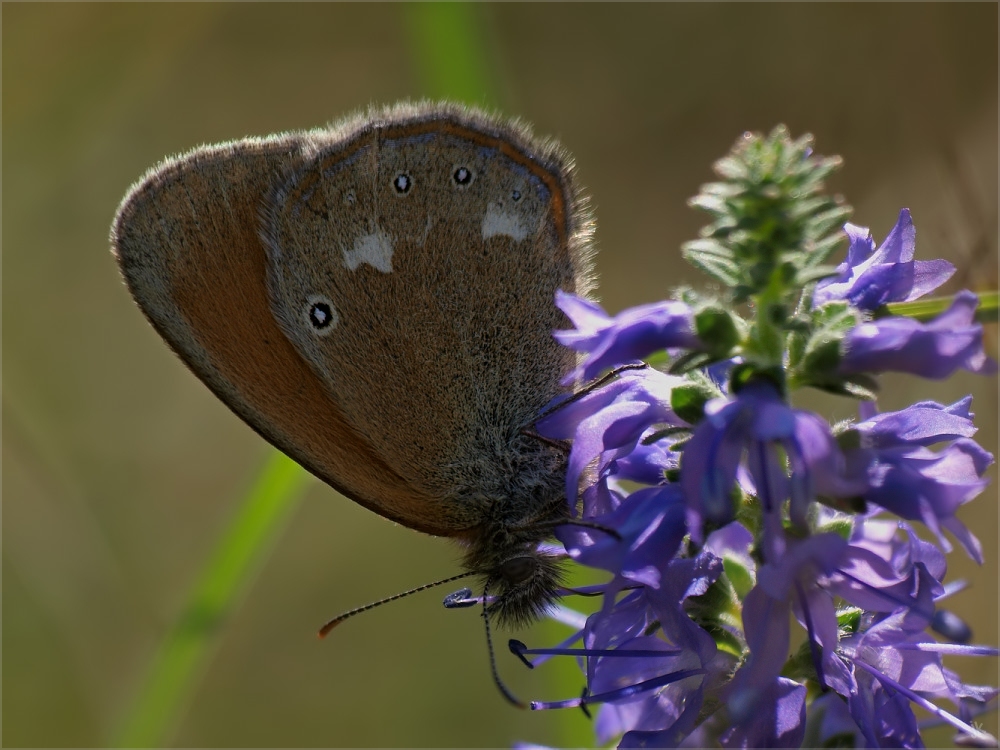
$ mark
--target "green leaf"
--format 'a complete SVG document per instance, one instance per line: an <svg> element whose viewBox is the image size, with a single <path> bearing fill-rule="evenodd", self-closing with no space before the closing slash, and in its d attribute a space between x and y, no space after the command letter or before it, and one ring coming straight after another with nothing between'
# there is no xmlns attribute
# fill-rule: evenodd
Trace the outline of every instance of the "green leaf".
<svg viewBox="0 0 1000 750"><path fill-rule="evenodd" d="M854 520L850 518L843 518L841 517L821 525L817 528L816 533L835 533L846 541L849 540L854 528Z"/></svg>
<svg viewBox="0 0 1000 750"><path fill-rule="evenodd" d="M662 440L679 436L686 439L690 436L690 428L686 427L675 426L659 430L643 438L640 442L644 445L650 445Z"/></svg>
<svg viewBox="0 0 1000 750"><path fill-rule="evenodd" d="M860 373L856 373L844 379L843 386L845 390L845 394L859 400L873 401L877 399L879 388L878 381L873 377Z"/></svg>
<svg viewBox="0 0 1000 750"><path fill-rule="evenodd" d="M688 202L691 206L706 210L711 216L711 224L700 231L701 237L713 239L725 249L713 248L711 259L703 251L707 248L685 245L685 258L733 290L731 300L738 302L754 297L772 284L774 267L780 267L785 281L775 298L779 300L794 294L804 282L799 274L803 269L820 264L844 238L838 228L851 210L841 204L841 199L823 194L823 180L842 163L839 157L821 157L813 154L811 135L792 141L786 126L777 126L767 137L747 133L736 142L728 155L715 164L715 173L724 180L703 185L699 194ZM761 351L770 358L773 343L761 339ZM808 278L814 280L821 277L809 274Z"/></svg>
<svg viewBox="0 0 1000 750"><path fill-rule="evenodd" d="M674 359L669 366L667 372L672 375L686 375L690 377L697 369L706 367L718 359L711 354L704 352L694 352L688 352Z"/></svg>
<svg viewBox="0 0 1000 750"><path fill-rule="evenodd" d="M700 270L723 285L731 287L736 285L739 281L739 266L734 263L725 263L720 261L685 253L684 256L692 265Z"/></svg>
<svg viewBox="0 0 1000 750"><path fill-rule="evenodd" d="M670 361L670 357L666 350L661 350L647 355L643 360L652 368L657 369L668 366Z"/></svg>
<svg viewBox="0 0 1000 750"><path fill-rule="evenodd" d="M822 382L831 373L836 372L841 360L840 339L821 335L817 335L808 342L802 364L799 369L802 377L811 381Z"/></svg>
<svg viewBox="0 0 1000 750"><path fill-rule="evenodd" d="M721 283L726 286L732 286L738 282L740 277L740 268L732 253L726 246L712 239L698 239L683 244L681 249L683 257L690 263Z"/></svg>
<svg viewBox="0 0 1000 750"><path fill-rule="evenodd" d="M674 388L671 392L671 408L675 414L689 424L694 425L701 421L704 415L704 404L716 395L695 384L691 384Z"/></svg>
<svg viewBox="0 0 1000 750"><path fill-rule="evenodd" d="M818 265L813 267L807 267L799 271L797 280L799 284L803 286L836 275L836 267L828 265Z"/></svg>
<svg viewBox="0 0 1000 750"><path fill-rule="evenodd" d="M748 569L738 560L729 556L724 556L723 561L723 565L725 573L735 590L738 597L742 601L754 586L756 582L754 577Z"/></svg>
<svg viewBox="0 0 1000 750"><path fill-rule="evenodd" d="M723 308L715 306L708 306L695 313L694 324L696 335L716 356L721 358L726 357L739 342L740 331L733 314Z"/></svg>

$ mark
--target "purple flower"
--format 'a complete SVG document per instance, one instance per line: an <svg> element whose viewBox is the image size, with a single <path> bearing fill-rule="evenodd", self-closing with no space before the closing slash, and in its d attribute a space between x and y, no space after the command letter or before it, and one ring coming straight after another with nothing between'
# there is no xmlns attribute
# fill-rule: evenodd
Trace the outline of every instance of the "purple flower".
<svg viewBox="0 0 1000 750"><path fill-rule="evenodd" d="M768 379L751 380L734 396L708 402L703 420L683 449L679 485L667 482L665 471L676 466L676 454L657 444L641 443L658 425L679 423L666 404L679 379L640 369L588 393L547 417L540 426L550 437L574 437L570 486L576 487L585 476L602 491L606 501L585 503L587 516L603 528L561 526L556 533L576 562L610 572L613 579L600 587L605 605L571 641L582 638L589 692L582 698L534 706L543 709L602 703L596 726L600 743L622 734L621 747L675 746L694 737L724 746L797 746L804 740L811 710L804 683L783 673L791 640L790 616L802 625L818 684L841 693L839 708L819 704L829 732L885 737L899 745L911 745L919 739L911 704L932 683L915 681L911 686L866 661L841 645L840 607L853 604L871 622L892 619L888 628L918 640L935 619L935 598L943 595L944 558L937 546L919 539L903 522L876 519L878 493L905 470L915 471L925 483L958 476L951 465L934 480L931 471L911 466L932 445L947 441L946 451L971 451L973 432L969 398L946 406L927 400L900 412L872 413L854 427L862 446L842 455L827 423L815 414L789 407ZM749 656L731 680L733 662L692 619L687 602L707 592L721 572L722 559L733 576L742 568L748 592L742 599L742 628L719 624L744 643ZM685 557L684 531L696 538L712 493L733 508L730 493L737 485L756 498L762 519L759 539L737 522L710 533L698 558ZM869 514L850 516L810 502L818 497L864 496L873 502ZM942 667L948 689L931 697L983 697L985 689L968 686ZM729 722L700 715L707 690L726 702ZM618 477L653 485L628 494L615 485ZM976 735L967 723L930 704L965 733ZM980 489L979 478L987 463L980 458L969 497ZM941 525L957 523L938 502ZM824 530L846 524L853 529L849 536ZM785 521L792 520L799 531L786 539ZM908 656L915 668L937 662ZM763 552L763 565L756 563L753 551ZM908 487L906 501L918 496Z"/></svg>
<svg viewBox="0 0 1000 750"><path fill-rule="evenodd" d="M933 290L945 282L956 271L952 264L944 260L914 261L915 233L909 210L904 208L900 212L898 221L877 251L870 230L847 223L844 229L850 241L847 259L837 267L837 275L823 280L817 284L813 297L813 304L817 306L833 300L845 300L858 309L872 311L887 303L914 300Z"/></svg>
<svg viewBox="0 0 1000 750"><path fill-rule="evenodd" d="M543 709L602 704L594 726L599 742L603 744L622 734L620 748L675 746L696 727L706 687L714 685L733 668L732 657L718 652L711 636L691 620L683 606L686 599L704 594L722 573L722 561L707 552L693 558L663 560L659 588L642 587L619 598L620 588L613 585L606 588L603 609L589 617L582 633L585 648L578 653L586 658L588 693L582 698L552 703L534 703L532 708ZM659 636L646 635L655 629Z"/></svg>
<svg viewBox="0 0 1000 750"><path fill-rule="evenodd" d="M965 684L952 672L944 668L941 658L944 654L975 656L996 656L997 648L940 643L923 632L907 626L904 611L883 617L863 617L856 632L843 638L828 662L828 672L839 677L830 681L836 692L846 698L849 711L869 747L924 747L911 704L915 703L961 731L968 739L995 745L995 739L931 702L928 697L948 699L960 708L961 713L969 715L969 703L984 705L997 695L996 689Z"/></svg>
<svg viewBox="0 0 1000 750"><path fill-rule="evenodd" d="M945 649L924 633L933 618L935 598L945 594L938 578L944 575L944 558L934 545L921 540L904 524L861 517L848 541L833 533L821 533L793 543L779 563L766 563L757 574L758 584L743 601L743 625L750 657L727 688L730 716L739 726L754 726L763 710L771 716L770 697L784 665L789 645L789 613L804 627L818 683L843 695L860 730L871 742L872 737L890 738L889 746L911 746L918 734L910 703L912 696L901 697L880 687L908 672L905 688L954 700L983 694L979 689L961 684L957 677L942 670L938 654ZM839 598L862 609L866 623L887 622L885 626L872 631L867 641L843 639L835 605ZM859 679L853 660L864 659L866 667L881 669L883 680L876 685L865 671ZM996 650L955 645L951 653L988 656ZM924 644L902 646L906 653L898 656L883 650L894 641ZM819 519L829 524L844 515L825 509ZM926 669L936 669L939 676L932 679ZM907 658L909 666L899 666Z"/></svg>
<svg viewBox="0 0 1000 750"><path fill-rule="evenodd" d="M983 561L979 541L956 517L958 509L982 491L993 456L976 443L969 398L947 405L925 400L897 412L877 413L872 404L862 405L860 422L835 428L816 413L791 407L786 388L809 381L778 370L812 345L829 374L836 333L857 314L839 305L824 307L814 320L826 327L810 333L800 319L786 331L769 324L792 318L792 306L758 326L733 320L734 344L714 354L695 334L696 317L687 303L669 302L632 308L612 318L587 300L560 293L557 303L576 327L556 334L561 342L585 355L572 377L586 379L659 350L692 349L675 378L649 368L625 372L551 406L535 426L545 438L573 441L567 462L566 499L582 520L557 527L556 535L574 562L611 574L605 583L574 592L601 595L601 609L589 617L564 612L561 619L577 631L557 648L531 650L516 643L515 653L577 657L588 681L583 696L532 708L600 707L595 726L600 744L621 736L621 748L716 745L726 747L827 745L922 746L913 704L954 726L973 743L992 739L969 725L973 711L985 710L997 689L966 684L942 665L942 655L996 656L995 648L963 645L972 635L936 604L955 589L944 585L948 530L975 560ZM982 327L972 322L977 298L963 291L944 314L927 324L897 317L866 322L846 332L841 345L840 375L898 370L940 379L961 368L984 373L997 369L983 351ZM891 233L877 250L867 229L846 225L852 246L836 277L817 284L812 299L816 306L843 300L862 312L917 298L942 284L955 270L947 261L914 262L914 229L905 209ZM906 521L921 520L937 537L936 542L919 539ZM790 656L794 624L804 631L804 645ZM930 700L953 702L953 714Z"/></svg>
<svg viewBox="0 0 1000 750"><path fill-rule="evenodd" d="M572 558L584 565L611 572L622 581L611 584L623 587L633 582L659 589L668 562L674 558L686 533L684 506L678 489L675 484L641 489L631 494L612 512L599 518L602 528L616 532L616 537L606 531L570 525L559 526L556 534Z"/></svg>
<svg viewBox="0 0 1000 750"><path fill-rule="evenodd" d="M934 379L944 379L960 368L983 374L991 374L997 372L997 363L986 355L983 349L983 326L973 322L978 299L972 292L962 291L957 294L948 309L932 321L925 324L906 317L889 317L863 323L847 332L842 345L842 357L839 368L840 374L890 372L904 372Z"/></svg>
<svg viewBox="0 0 1000 750"><path fill-rule="evenodd" d="M950 551L951 547L941 530L948 529L971 557L981 564L983 560L981 543L956 516L958 508L976 497L989 482L982 477L994 458L969 437L975 432L969 409L971 399L966 398L947 407L933 402L921 402L901 411L877 414L853 427L862 437L862 446L855 454L855 460L866 460L869 487L864 494L865 499L907 520L920 520L936 534L943 549ZM925 446L950 440L943 449L936 452Z"/></svg>
<svg viewBox="0 0 1000 750"><path fill-rule="evenodd" d="M970 410L972 398L967 396L946 407L934 401L919 402L899 411L867 414L865 420L852 427L864 437L864 446L875 449L883 449L916 445L927 446L944 441L973 436L977 430L973 423L974 414Z"/></svg>
<svg viewBox="0 0 1000 750"><path fill-rule="evenodd" d="M816 698L809 706L809 714L803 747L862 747L865 743L865 739L860 729L851 716L846 701L834 692L827 692Z"/></svg>
<svg viewBox="0 0 1000 750"><path fill-rule="evenodd" d="M747 721L757 710L758 703L772 686L787 660L790 636L789 618L793 608L805 624L821 685L823 681L820 653L833 649L837 642L837 619L832 597L818 584L835 572L845 556L847 542L837 534L826 532L792 544L778 562L765 564L757 574L758 583L743 600L743 630L750 657L736 674L730 686L728 703L735 722Z"/></svg>
<svg viewBox="0 0 1000 750"><path fill-rule="evenodd" d="M563 382L569 383L581 379L589 380L610 367L640 359L660 350L677 348L692 349L702 348L694 329L693 311L687 304L677 301L668 301L642 305L627 309L612 318L596 303L558 290L555 303L570 319L576 329L555 332L556 339L564 345L587 355L581 363Z"/></svg>
<svg viewBox="0 0 1000 750"><path fill-rule="evenodd" d="M863 477L847 475L847 466L827 423L814 413L792 408L786 404L774 386L763 380L748 383L735 397L713 399L706 404L705 417L684 449L680 480L689 509L689 525L693 538L699 539L701 526L705 518L723 524L733 517L732 493L739 469L745 460L764 517L765 554L780 554L783 502L789 497L791 520L798 526L804 526L809 503L819 494L834 497L851 497L866 489ZM782 455L788 458L788 473Z"/></svg>
<svg viewBox="0 0 1000 750"><path fill-rule="evenodd" d="M883 613L905 611L907 624L912 629L925 629L932 621L934 613L934 599L945 592L939 580L944 577L946 568L943 554L932 544L919 539L906 524L896 521L874 519L869 516L856 516L854 520L854 527L843 554L835 564L835 570L817 582L829 593L866 611ZM825 509L819 516L829 523L841 515Z"/></svg>
<svg viewBox="0 0 1000 750"><path fill-rule="evenodd" d="M826 589L863 609L856 617L857 629L841 635L834 649L824 646L822 654L824 683L846 699L849 712L870 747L922 747L911 705L914 701L972 738L984 735L927 700L927 696L952 700L965 714L968 700L983 704L997 694L994 689L967 685L941 664L941 655L996 656L996 648L939 643L926 632L932 621L936 600L947 594L940 582L945 573L944 555L932 544L922 540L903 522L873 518L869 515L856 518L844 564L826 581ZM839 515L832 511L824 511L827 522Z"/></svg>
<svg viewBox="0 0 1000 750"><path fill-rule="evenodd" d="M593 480L584 495L584 518L593 518L610 510L618 503L609 494L607 482L613 476L636 481L652 480L659 467L658 481L662 480L664 470L676 465L677 458L661 445L639 448L639 442L654 424L683 425L670 408L670 391L684 380L651 369L624 372L614 381L557 410L537 423L536 428L540 434L553 439L573 438L566 481L566 496L574 501L584 472L590 472Z"/></svg>
<svg viewBox="0 0 1000 750"><path fill-rule="evenodd" d="M800 747L805 733L807 691L805 686L791 679L776 676L758 693L753 714L745 720L733 725L720 736L721 747L759 748L764 747Z"/></svg>

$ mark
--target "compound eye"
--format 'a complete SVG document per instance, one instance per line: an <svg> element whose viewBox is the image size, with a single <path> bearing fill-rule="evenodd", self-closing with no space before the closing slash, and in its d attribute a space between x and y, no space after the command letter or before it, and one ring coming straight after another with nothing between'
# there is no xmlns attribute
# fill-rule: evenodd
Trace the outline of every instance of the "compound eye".
<svg viewBox="0 0 1000 750"><path fill-rule="evenodd" d="M530 556L519 556L507 560L500 566L500 572L504 579L510 583L520 583L529 579L534 573L537 567L537 562L535 558Z"/></svg>

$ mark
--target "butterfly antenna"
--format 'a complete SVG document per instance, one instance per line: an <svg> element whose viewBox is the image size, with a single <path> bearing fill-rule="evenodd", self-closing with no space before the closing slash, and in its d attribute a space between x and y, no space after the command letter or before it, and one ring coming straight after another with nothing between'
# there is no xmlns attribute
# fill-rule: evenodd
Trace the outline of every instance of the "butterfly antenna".
<svg viewBox="0 0 1000 750"><path fill-rule="evenodd" d="M608 526L592 521L586 519L564 518L553 521L549 521L531 526L532 529L549 530L562 526L572 526L580 528L591 529L605 533L617 540L621 542L622 536L618 531Z"/></svg>
<svg viewBox="0 0 1000 750"><path fill-rule="evenodd" d="M333 629L344 621L354 616L382 605L437 586L453 582L475 574L469 571L413 588L351 610L343 613L328 622L318 631L318 635L321 639L326 637Z"/></svg>
<svg viewBox="0 0 1000 750"><path fill-rule="evenodd" d="M522 709L526 709L527 705L517 698L506 686L501 679L498 673L493 645L487 604L488 598L489 581L488 579L483 591L483 610L482 615L484 619L487 644L491 672L493 680L505 699L514 706Z"/></svg>
<svg viewBox="0 0 1000 750"><path fill-rule="evenodd" d="M615 368L587 384L562 401L544 410L528 425L523 426L520 430L520 434L551 446L567 454L570 452L570 446L564 441L543 436L531 427L538 422L599 388L623 372L633 370L645 369L649 365L643 362L623 365Z"/></svg>
<svg viewBox="0 0 1000 750"><path fill-rule="evenodd" d="M627 371L647 369L649 365L644 362L621 365L614 368L598 378L591 381L583 386L568 397L541 412L532 424L536 423L542 419L562 409L601 387L622 373Z"/></svg>

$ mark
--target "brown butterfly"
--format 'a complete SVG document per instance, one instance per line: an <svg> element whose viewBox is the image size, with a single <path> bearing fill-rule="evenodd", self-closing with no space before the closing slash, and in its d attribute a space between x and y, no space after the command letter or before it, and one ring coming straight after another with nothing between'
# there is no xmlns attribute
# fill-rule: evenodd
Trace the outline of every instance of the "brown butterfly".
<svg viewBox="0 0 1000 750"><path fill-rule="evenodd" d="M561 391L560 381L575 366L575 355L555 342L551 333L568 322L552 302L557 289L585 296L591 289L591 222L566 154L556 144L533 137L525 126L454 105L421 103L377 110L326 129L247 139L197 149L154 168L128 192L115 218L111 239L125 282L152 325L195 374L261 436L346 496L387 518L426 533L453 538L464 547L467 573L482 576L489 613L514 626L535 619L558 594L558 561L537 547L570 513L564 494L566 452L526 432L542 408Z"/></svg>

